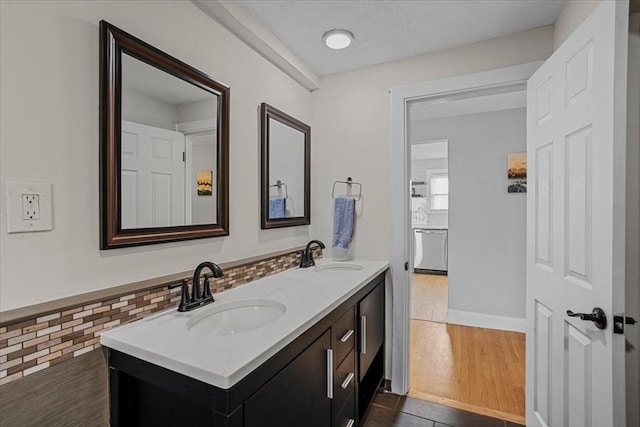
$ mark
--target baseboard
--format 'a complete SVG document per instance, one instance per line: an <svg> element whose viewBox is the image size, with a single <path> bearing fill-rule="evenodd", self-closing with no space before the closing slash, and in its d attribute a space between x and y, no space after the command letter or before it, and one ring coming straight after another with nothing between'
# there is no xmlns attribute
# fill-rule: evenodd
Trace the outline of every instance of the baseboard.
<svg viewBox="0 0 640 427"><path fill-rule="evenodd" d="M452 309L447 309L447 323L468 326L495 329L525 333L525 319L512 317L492 315L481 313Z"/></svg>

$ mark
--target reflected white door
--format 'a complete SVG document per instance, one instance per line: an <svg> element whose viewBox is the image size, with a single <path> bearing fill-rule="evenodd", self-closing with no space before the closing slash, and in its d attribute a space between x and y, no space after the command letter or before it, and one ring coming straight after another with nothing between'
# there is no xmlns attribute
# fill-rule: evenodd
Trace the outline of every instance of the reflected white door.
<svg viewBox="0 0 640 427"><path fill-rule="evenodd" d="M604 1L529 80L527 91L527 137L529 172L527 221L527 426L602 427L624 425L624 336L612 333L613 316L624 312L624 203L627 26L628 2ZM609 321L605 329L599 329L593 322L567 316L567 310L590 314L594 307L602 307Z"/></svg>
<svg viewBox="0 0 640 427"><path fill-rule="evenodd" d="M185 136L181 133L122 120L121 156L122 161L121 180L121 216L123 229L185 225L185 167L183 159L183 153L185 149Z"/></svg>

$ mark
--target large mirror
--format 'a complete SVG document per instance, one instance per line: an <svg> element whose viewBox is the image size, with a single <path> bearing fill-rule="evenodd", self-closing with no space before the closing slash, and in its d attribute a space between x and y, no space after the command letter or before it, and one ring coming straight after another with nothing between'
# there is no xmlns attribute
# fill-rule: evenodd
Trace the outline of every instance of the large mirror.
<svg viewBox="0 0 640 427"><path fill-rule="evenodd" d="M261 114L262 199L261 208L261 224L263 229L310 224L310 127L304 123L285 113L265 103L261 103Z"/></svg>
<svg viewBox="0 0 640 427"><path fill-rule="evenodd" d="M228 235L228 134L229 88L188 65L103 21L101 23L101 245L101 249Z"/></svg>

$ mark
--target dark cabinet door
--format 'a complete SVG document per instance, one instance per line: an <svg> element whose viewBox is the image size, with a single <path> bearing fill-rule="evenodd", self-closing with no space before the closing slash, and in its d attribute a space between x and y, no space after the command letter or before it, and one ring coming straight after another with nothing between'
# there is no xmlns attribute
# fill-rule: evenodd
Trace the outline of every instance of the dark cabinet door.
<svg viewBox="0 0 640 427"><path fill-rule="evenodd" d="M278 374L244 403L244 427L282 427L286 426L329 427L331 423L331 401L328 397L328 387L332 387L331 379L328 374L328 369L333 367L327 364L327 351L331 345L330 331L328 330L299 355Z"/></svg>
<svg viewBox="0 0 640 427"><path fill-rule="evenodd" d="M361 381L363 379L384 341L385 300L384 289L384 280L359 303L358 317L359 329L359 375Z"/></svg>

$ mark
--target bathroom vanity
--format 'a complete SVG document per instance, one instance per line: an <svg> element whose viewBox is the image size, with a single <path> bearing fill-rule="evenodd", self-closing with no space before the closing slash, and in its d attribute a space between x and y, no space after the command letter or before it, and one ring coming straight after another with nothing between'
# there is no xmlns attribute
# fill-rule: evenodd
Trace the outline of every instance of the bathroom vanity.
<svg viewBox="0 0 640 427"><path fill-rule="evenodd" d="M289 270L216 295L216 303L189 313L166 312L102 334L101 342L107 349L110 386L111 426L227 426L266 427L270 426L353 427L358 425L384 376L385 276L388 262L358 261L350 263L320 262L317 267Z"/></svg>

